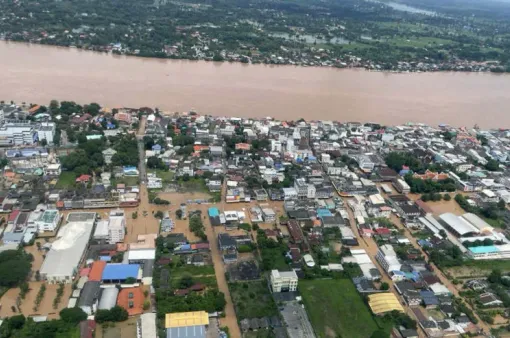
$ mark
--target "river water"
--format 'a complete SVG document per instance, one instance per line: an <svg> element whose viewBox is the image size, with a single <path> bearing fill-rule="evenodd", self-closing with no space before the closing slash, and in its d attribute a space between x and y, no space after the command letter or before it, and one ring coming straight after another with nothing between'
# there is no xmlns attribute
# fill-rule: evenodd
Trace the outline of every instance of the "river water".
<svg viewBox="0 0 510 338"><path fill-rule="evenodd" d="M137 58L138 57L115 56L69 48L25 44L0 41L0 99L8 101L48 104L51 99L76 101L80 103L97 102L106 107L157 107L165 111L187 111L193 108L200 113L227 116L261 117L270 116L281 119L305 119L372 122L395 124L410 122L422 122L434 125L442 123L471 127L476 123L483 127L510 127L510 76L480 73L419 73L401 74L341 69L285 66L254 65Z"/></svg>

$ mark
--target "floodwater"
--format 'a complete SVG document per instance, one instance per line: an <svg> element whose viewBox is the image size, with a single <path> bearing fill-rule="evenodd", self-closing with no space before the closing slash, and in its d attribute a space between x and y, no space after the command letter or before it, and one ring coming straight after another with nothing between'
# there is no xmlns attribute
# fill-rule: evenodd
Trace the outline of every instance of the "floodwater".
<svg viewBox="0 0 510 338"><path fill-rule="evenodd" d="M510 116L507 112L510 105L510 75L479 73L409 73L403 74L376 72L362 70L285 66L249 65L238 63L222 63L153 59L110 55L69 48L24 44L0 41L0 100L46 104L51 100L72 100L81 103L97 102L110 108L150 106L173 112L194 109L200 113L225 116L263 117L270 116L280 119L305 119L371 122L386 124L397 124L413 121L436 125L442 123L471 127L475 124L485 127L510 128Z"/></svg>

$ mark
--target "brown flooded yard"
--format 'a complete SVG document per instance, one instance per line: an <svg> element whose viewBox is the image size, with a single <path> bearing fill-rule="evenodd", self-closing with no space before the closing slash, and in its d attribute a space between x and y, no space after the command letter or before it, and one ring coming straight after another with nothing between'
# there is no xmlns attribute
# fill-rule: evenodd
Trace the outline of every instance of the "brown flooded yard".
<svg viewBox="0 0 510 338"><path fill-rule="evenodd" d="M66 307L72 292L72 288L71 284L66 284L64 287L64 293L58 306L55 310L53 307L53 301L56 297L59 284L46 284L46 291L43 299L37 311L33 310L35 299L43 282L29 282L30 291L26 294L25 299L21 301L20 309L22 314L26 316L48 316L50 320L59 318L59 312ZM0 317L5 317L14 315L18 313L18 311L14 312L12 310L12 306L16 307L16 301L20 291L19 288L11 288L4 294L0 300L1 307L0 310Z"/></svg>

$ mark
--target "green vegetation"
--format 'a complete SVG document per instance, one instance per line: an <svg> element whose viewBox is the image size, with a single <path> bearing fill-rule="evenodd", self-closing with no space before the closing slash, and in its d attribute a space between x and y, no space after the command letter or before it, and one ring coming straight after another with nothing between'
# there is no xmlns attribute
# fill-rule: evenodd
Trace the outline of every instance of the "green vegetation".
<svg viewBox="0 0 510 338"><path fill-rule="evenodd" d="M58 287L56 296L53 301L53 309L57 309L58 306L60 302L63 295L65 285L62 283L60 283Z"/></svg>
<svg viewBox="0 0 510 338"><path fill-rule="evenodd" d="M0 253L0 286L10 288L18 286L25 281L31 268L31 264L33 257L22 250L8 250Z"/></svg>
<svg viewBox="0 0 510 338"><path fill-rule="evenodd" d="M44 297L46 289L46 285L44 284L42 284L39 290L34 303L33 311L36 312L38 309L42 300Z"/></svg>
<svg viewBox="0 0 510 338"><path fill-rule="evenodd" d="M331 329L336 336L355 338L363 338L370 337L379 327L351 281L347 279L329 279L325 280L299 280L299 289L308 314L318 337L327 337L331 336Z"/></svg>
<svg viewBox="0 0 510 338"><path fill-rule="evenodd" d="M65 320L54 320L36 323L32 318L26 318L22 315L16 315L18 316L6 317L0 329L0 337L5 338L31 338L35 337L54 338L80 338L80 330L78 325L79 321L69 322ZM78 308L85 316L82 320L86 319L86 315L82 310Z"/></svg>
<svg viewBox="0 0 510 338"><path fill-rule="evenodd" d="M109 310L100 310L102 309L97 310L96 314L95 315L95 320L97 323L112 322L119 322L124 321L128 319L128 312L123 307L119 306L115 306Z"/></svg>
<svg viewBox="0 0 510 338"><path fill-rule="evenodd" d="M73 187L75 184L76 174L72 172L62 172L57 182L56 187L56 188L61 189L67 189Z"/></svg>
<svg viewBox="0 0 510 338"><path fill-rule="evenodd" d="M207 240L207 236L205 233L205 228L202 222L201 216L200 212L190 216L189 221L189 227L190 231L194 233L195 235L203 240Z"/></svg>
<svg viewBox="0 0 510 338"><path fill-rule="evenodd" d="M284 256L288 249L286 245L281 242L276 242L272 239L268 239L263 230L258 230L257 235L257 243L260 250L261 256L261 269L267 271L275 269L282 271L288 271L290 268L289 263Z"/></svg>
<svg viewBox="0 0 510 338"><path fill-rule="evenodd" d="M4 20L0 21L0 28L6 40L27 41L101 51L113 50L114 54L127 54L148 57L218 61L236 61L244 63L292 63L318 65L375 67L379 69L402 69L401 61L417 64L403 69L446 70L490 70L496 72L507 72L510 56L510 9L507 3L496 1L470 1L459 6L454 0L421 2L414 0L402 0L398 2L428 10L416 12L401 10L385 3L361 2L355 0L337 1L272 1L260 0L248 2L229 0L211 3L196 1L140 1L128 0L120 4L95 0L88 1L60 2L30 0L22 5L6 0L1 0L0 5L4 13ZM62 123L67 122L72 114L85 111L94 116L100 108L96 103L81 106L67 102L55 103L49 109L63 114ZM193 143L183 136L177 135L181 139L173 144L183 146L178 152L187 153ZM460 68L463 61L491 61L493 66L470 65ZM354 62L352 56L357 56L362 60L361 64Z"/></svg>
<svg viewBox="0 0 510 338"><path fill-rule="evenodd" d="M278 315L278 311L267 285L266 281L255 281L253 282L249 282L229 283L229 288L235 307L238 320L241 320L247 318L252 318L269 317L274 315Z"/></svg>
<svg viewBox="0 0 510 338"><path fill-rule="evenodd" d="M60 311L60 317L62 321L72 324L76 324L75 325L84 320L86 320L87 316L87 315L82 309L78 307L73 307L75 308L66 308Z"/></svg>

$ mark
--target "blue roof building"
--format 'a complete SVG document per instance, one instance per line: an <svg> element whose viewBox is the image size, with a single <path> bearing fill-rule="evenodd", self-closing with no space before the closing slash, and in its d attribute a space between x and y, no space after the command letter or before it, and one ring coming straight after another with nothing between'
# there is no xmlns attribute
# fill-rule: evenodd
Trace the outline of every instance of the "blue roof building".
<svg viewBox="0 0 510 338"><path fill-rule="evenodd" d="M152 146L152 150L155 151L161 151L162 149L161 145L157 144L155 144Z"/></svg>
<svg viewBox="0 0 510 338"><path fill-rule="evenodd" d="M214 217L219 216L219 212L218 208L214 207L212 207L208 209L208 213L209 217Z"/></svg>
<svg viewBox="0 0 510 338"><path fill-rule="evenodd" d="M125 280L128 278L133 278L138 279L138 275L140 267L139 264L107 264L103 270L102 279L103 282L120 282Z"/></svg>

